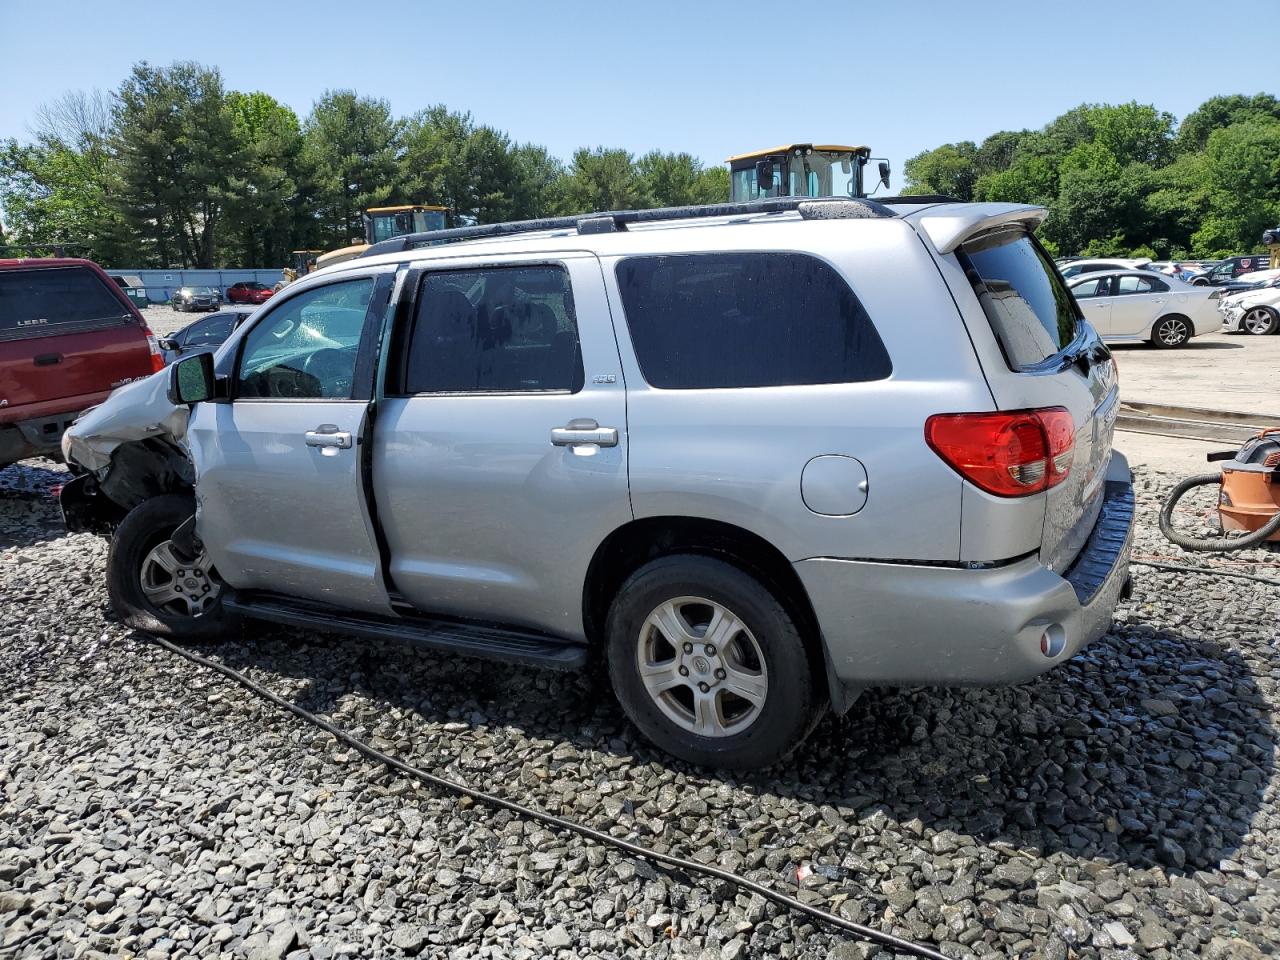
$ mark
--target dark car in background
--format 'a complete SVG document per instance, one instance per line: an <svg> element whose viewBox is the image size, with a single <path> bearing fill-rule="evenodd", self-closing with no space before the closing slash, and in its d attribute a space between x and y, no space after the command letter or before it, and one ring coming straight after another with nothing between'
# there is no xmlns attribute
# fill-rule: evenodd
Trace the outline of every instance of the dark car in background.
<svg viewBox="0 0 1280 960"><path fill-rule="evenodd" d="M27 457L45 455L59 458L61 434L85 409L103 402L114 387L149 376L164 366L158 344L128 296L97 264L84 259L0 259L0 468Z"/></svg>
<svg viewBox="0 0 1280 960"><path fill-rule="evenodd" d="M215 310L222 304L222 296L216 289L210 286L184 286L177 289L172 296L171 305L176 311L183 312L210 310Z"/></svg>
<svg viewBox="0 0 1280 960"><path fill-rule="evenodd" d="M250 308L231 308L194 321L178 331L158 341L166 364L171 363L181 357L196 353L213 352L254 311Z"/></svg>
<svg viewBox="0 0 1280 960"><path fill-rule="evenodd" d="M1269 257L1265 253L1246 256L1233 256L1218 262L1208 269L1202 276L1196 277L1191 281L1194 285L1208 285L1218 287L1232 285L1234 290L1242 289L1248 285L1233 283L1241 275L1267 269L1269 265Z"/></svg>
<svg viewBox="0 0 1280 960"><path fill-rule="evenodd" d="M229 287L227 293L227 299L231 303L259 305L267 301L273 294L272 288L258 281L241 281Z"/></svg>

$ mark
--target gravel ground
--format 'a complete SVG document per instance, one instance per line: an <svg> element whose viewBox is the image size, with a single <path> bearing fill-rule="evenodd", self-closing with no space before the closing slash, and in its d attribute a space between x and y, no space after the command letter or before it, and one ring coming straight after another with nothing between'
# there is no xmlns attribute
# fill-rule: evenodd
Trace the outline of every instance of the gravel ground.
<svg viewBox="0 0 1280 960"><path fill-rule="evenodd" d="M842 720L827 719L792 760L757 777L717 777L679 765L643 745L594 677L546 674L269 627L207 649L215 656L397 755L438 772L665 849L741 871L854 919L941 944L949 955L1057 958L1253 958L1280 952L1280 782L1275 769L1276 720L1280 717L1279 591L1273 586L1142 570L1111 634L1064 667L1018 689L873 691ZM62 533L49 493L65 474L40 460L0 471L0 955L40 957L486 957L888 957L883 953L718 885L662 872L596 845L413 786L226 682L138 639L110 619L103 586L104 542ZM1154 528L1154 503L1171 478L1144 474L1139 554L1205 564L1164 543ZM1250 570L1280 577L1279 555L1252 552Z"/></svg>

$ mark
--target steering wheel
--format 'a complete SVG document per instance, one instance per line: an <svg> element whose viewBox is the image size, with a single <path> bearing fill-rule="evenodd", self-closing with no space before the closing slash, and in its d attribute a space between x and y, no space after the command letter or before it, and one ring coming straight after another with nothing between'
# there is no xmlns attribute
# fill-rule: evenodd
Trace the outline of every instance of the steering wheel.
<svg viewBox="0 0 1280 960"><path fill-rule="evenodd" d="M302 364L302 372L318 379L321 388L320 395L327 397L342 397L350 395L353 380L352 359L346 351L334 348L324 348L311 353Z"/></svg>

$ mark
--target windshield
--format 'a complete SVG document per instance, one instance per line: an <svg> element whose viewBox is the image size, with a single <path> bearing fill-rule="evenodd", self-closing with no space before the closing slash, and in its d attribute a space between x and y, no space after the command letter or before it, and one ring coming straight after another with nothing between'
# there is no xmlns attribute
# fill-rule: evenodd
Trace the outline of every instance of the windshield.
<svg viewBox="0 0 1280 960"><path fill-rule="evenodd" d="M794 196L824 197L829 196L851 197L856 195L856 164L849 153L815 150L805 155L797 157L793 155L790 162L790 194Z"/></svg>
<svg viewBox="0 0 1280 960"><path fill-rule="evenodd" d="M1060 281L1052 264L1024 231L1002 231L969 241L961 248L961 260L1012 370L1019 370L1036 365L1055 355L1072 342L1078 332L1078 316L1071 295Z"/></svg>
<svg viewBox="0 0 1280 960"><path fill-rule="evenodd" d="M413 225L412 214L408 211L395 213L381 214L371 216L371 242L376 243L413 232Z"/></svg>
<svg viewBox="0 0 1280 960"><path fill-rule="evenodd" d="M852 197L858 195L857 172L859 166L850 152L812 150L807 154L797 156L793 153L767 158L774 162L773 186L766 190L760 190L754 164L731 171L732 185L731 196L736 200L751 200L782 195L817 197ZM786 189L784 195L782 180L784 169L787 177Z"/></svg>

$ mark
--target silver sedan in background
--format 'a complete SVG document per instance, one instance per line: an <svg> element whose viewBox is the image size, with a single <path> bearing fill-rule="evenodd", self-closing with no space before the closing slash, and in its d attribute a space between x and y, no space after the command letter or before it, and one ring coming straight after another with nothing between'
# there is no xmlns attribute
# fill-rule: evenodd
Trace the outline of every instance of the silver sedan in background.
<svg viewBox="0 0 1280 960"><path fill-rule="evenodd" d="M1089 321L1107 343L1118 343L1147 341L1158 347L1167 348L1184 346L1193 337L1210 333L1220 328L1221 320L1216 310L1218 292L1208 287L1192 285L1173 277L1140 270L1110 270L1082 274L1068 281L1068 285Z"/></svg>

